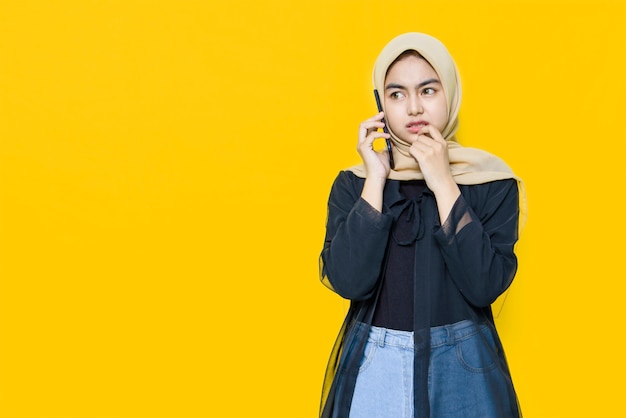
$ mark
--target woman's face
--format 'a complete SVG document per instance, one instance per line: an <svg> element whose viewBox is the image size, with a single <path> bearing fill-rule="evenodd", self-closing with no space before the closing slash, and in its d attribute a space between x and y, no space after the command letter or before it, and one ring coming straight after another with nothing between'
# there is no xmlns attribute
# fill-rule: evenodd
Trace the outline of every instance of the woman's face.
<svg viewBox="0 0 626 418"><path fill-rule="evenodd" d="M385 105L385 118L390 129L398 138L410 144L417 140L419 130L426 125L430 125L441 132L446 125L448 116L446 99L442 85L436 72L425 59L409 54L393 64L388 71L385 81L384 101Z"/></svg>

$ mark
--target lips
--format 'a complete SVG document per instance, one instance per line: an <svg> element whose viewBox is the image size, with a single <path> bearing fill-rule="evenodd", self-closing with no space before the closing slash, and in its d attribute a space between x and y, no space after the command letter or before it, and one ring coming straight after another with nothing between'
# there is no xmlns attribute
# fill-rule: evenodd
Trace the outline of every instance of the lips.
<svg viewBox="0 0 626 418"><path fill-rule="evenodd" d="M406 126L407 130L412 133L418 133L423 127L428 125L428 122L422 121L413 121L406 124Z"/></svg>

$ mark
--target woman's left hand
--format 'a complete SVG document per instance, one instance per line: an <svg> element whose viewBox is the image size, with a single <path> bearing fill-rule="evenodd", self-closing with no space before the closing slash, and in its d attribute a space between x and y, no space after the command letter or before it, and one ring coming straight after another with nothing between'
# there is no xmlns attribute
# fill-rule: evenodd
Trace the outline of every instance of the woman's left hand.
<svg viewBox="0 0 626 418"><path fill-rule="evenodd" d="M439 188L454 183L450 169L448 150L448 144L439 131L431 125L426 125L420 130L418 138L410 147L409 152L418 163L428 186L434 192Z"/></svg>
<svg viewBox="0 0 626 418"><path fill-rule="evenodd" d="M418 138L409 148L409 152L418 163L423 174L427 185L434 192L437 203L441 224L443 224L447 218L456 200L460 194L460 190L455 182L451 173L449 159L447 142L438 130L431 125L427 125L422 128L419 133Z"/></svg>

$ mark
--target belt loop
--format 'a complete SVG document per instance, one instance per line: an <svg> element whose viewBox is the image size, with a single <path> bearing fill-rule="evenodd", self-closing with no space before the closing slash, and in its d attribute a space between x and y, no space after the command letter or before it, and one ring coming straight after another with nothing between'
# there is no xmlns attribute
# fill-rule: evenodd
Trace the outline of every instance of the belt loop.
<svg viewBox="0 0 626 418"><path fill-rule="evenodd" d="M379 334L377 343L380 348L381 346L381 348L385 346L386 328L382 327L380 327L379 330L380 331Z"/></svg>
<svg viewBox="0 0 626 418"><path fill-rule="evenodd" d="M451 325L447 325L445 326L446 334L446 345L454 345L455 341L455 334L452 326Z"/></svg>

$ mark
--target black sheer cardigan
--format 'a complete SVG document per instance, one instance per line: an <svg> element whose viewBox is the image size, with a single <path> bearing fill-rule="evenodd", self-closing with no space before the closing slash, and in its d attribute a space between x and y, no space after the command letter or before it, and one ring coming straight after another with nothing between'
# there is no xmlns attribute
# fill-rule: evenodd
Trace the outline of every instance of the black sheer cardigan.
<svg viewBox="0 0 626 418"><path fill-rule="evenodd" d="M437 324L442 302L451 307L460 319L469 319L478 324L487 324L496 343L495 349L484 341L509 385L507 401L500 417L521 417L520 412L503 349L496 332L490 305L510 286L517 269L517 259L513 250L518 237L519 204L517 183L513 178L476 185L459 185L461 193L445 223L441 226L434 196L428 187L415 205L418 215L415 221L421 223L415 230L423 229L415 243L414 302L413 323L415 335L414 382L415 417L429 417L427 385L430 350L430 327ZM383 194L383 212L378 212L360 197L364 181L349 171L341 171L335 180L329 198L325 241L320 258L320 278L326 286L352 303L333 348L324 379L320 409L320 417L348 418L355 384L373 316L376 308L385 271L392 228L407 200L400 192L400 180L388 180Z"/></svg>

